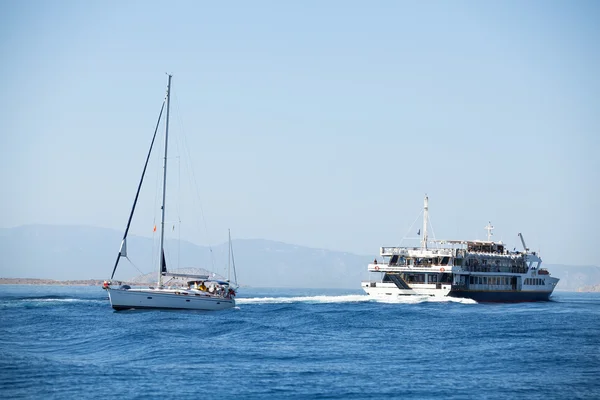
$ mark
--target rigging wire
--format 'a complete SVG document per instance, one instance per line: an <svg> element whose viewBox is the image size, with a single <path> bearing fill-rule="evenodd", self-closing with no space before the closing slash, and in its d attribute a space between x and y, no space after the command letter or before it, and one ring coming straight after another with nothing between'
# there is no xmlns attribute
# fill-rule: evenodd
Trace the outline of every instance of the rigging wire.
<svg viewBox="0 0 600 400"><path fill-rule="evenodd" d="M433 224L431 222L431 217L429 217L428 221L431 228L433 240L436 240L435 232L433 228ZM439 243L436 241L436 247L439 248L440 248L440 243Z"/></svg>
<svg viewBox="0 0 600 400"><path fill-rule="evenodd" d="M192 163L192 158L189 152L189 146L187 142L187 135L186 135L182 119L180 113L177 114L179 123L181 127L181 133L180 137L181 143L185 157L186 166L189 172L189 178L191 186L195 189L196 195L193 199L197 199L202 221L205 231L205 233L209 243L208 245L210 253L210 257L213 271L215 270L215 263L213 249L203 208L202 206L199 188ZM180 109L176 92L174 95L174 99L178 109Z"/></svg>
<svg viewBox="0 0 600 400"><path fill-rule="evenodd" d="M133 261L127 257L126 257L128 261L129 261L131 265L133 265L136 270L137 268L137 270L140 274L141 275L145 275L145 273L141 271L135 263L133 263Z"/></svg>
<svg viewBox="0 0 600 400"><path fill-rule="evenodd" d="M413 222L410 226L408 230L401 240L400 242L400 246L404 240L407 239L408 234L412 231L414 225L421 216L423 214L423 210L422 208L420 212L417 216ZM412 237L411 239L413 239Z"/></svg>
<svg viewBox="0 0 600 400"><path fill-rule="evenodd" d="M178 244L177 261L178 259L177 266L179 268L181 268L181 210L181 197L182 199L181 190L181 158L182 157L178 156L178 207L177 211L178 229ZM179 155L179 149L178 152Z"/></svg>

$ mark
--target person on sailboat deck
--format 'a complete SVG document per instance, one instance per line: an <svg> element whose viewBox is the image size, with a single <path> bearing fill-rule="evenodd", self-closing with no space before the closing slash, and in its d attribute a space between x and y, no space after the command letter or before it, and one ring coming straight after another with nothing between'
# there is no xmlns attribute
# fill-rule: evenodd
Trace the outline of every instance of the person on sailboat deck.
<svg viewBox="0 0 600 400"><path fill-rule="evenodd" d="M200 290L202 291L206 291L207 287L205 286L204 281L201 281L201 283L199 287Z"/></svg>

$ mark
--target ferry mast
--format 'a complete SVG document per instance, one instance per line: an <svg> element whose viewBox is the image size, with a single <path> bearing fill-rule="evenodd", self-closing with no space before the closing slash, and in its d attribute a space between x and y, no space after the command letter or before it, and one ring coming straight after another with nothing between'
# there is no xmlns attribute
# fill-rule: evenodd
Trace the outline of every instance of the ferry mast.
<svg viewBox="0 0 600 400"><path fill-rule="evenodd" d="M428 217L428 198L425 194L424 203L423 226L422 248L425 250L427 249L427 241L428 237L427 233Z"/></svg>

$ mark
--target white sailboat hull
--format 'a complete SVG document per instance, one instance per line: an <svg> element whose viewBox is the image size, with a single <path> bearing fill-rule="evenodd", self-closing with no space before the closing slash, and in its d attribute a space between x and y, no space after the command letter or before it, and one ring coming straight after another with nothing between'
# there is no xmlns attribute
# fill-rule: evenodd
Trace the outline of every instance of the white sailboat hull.
<svg viewBox="0 0 600 400"><path fill-rule="evenodd" d="M228 309L235 307L235 299L229 298L201 293L195 290L189 291L177 291L169 289L115 289L111 288L107 290L112 308L116 310L135 309L183 309L212 311Z"/></svg>

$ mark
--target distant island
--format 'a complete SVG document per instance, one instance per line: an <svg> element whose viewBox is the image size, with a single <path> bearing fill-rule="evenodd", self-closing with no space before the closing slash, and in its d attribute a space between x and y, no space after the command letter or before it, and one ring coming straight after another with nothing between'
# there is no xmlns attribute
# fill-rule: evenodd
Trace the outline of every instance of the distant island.
<svg viewBox="0 0 600 400"><path fill-rule="evenodd" d="M578 289L577 291L580 292L600 292L600 284L598 284L596 285L584 286Z"/></svg>
<svg viewBox="0 0 600 400"><path fill-rule="evenodd" d="M75 286L101 286L103 282L102 280L89 279L87 280L69 280L63 281L48 279L22 278L0 278L0 285L52 285Z"/></svg>

